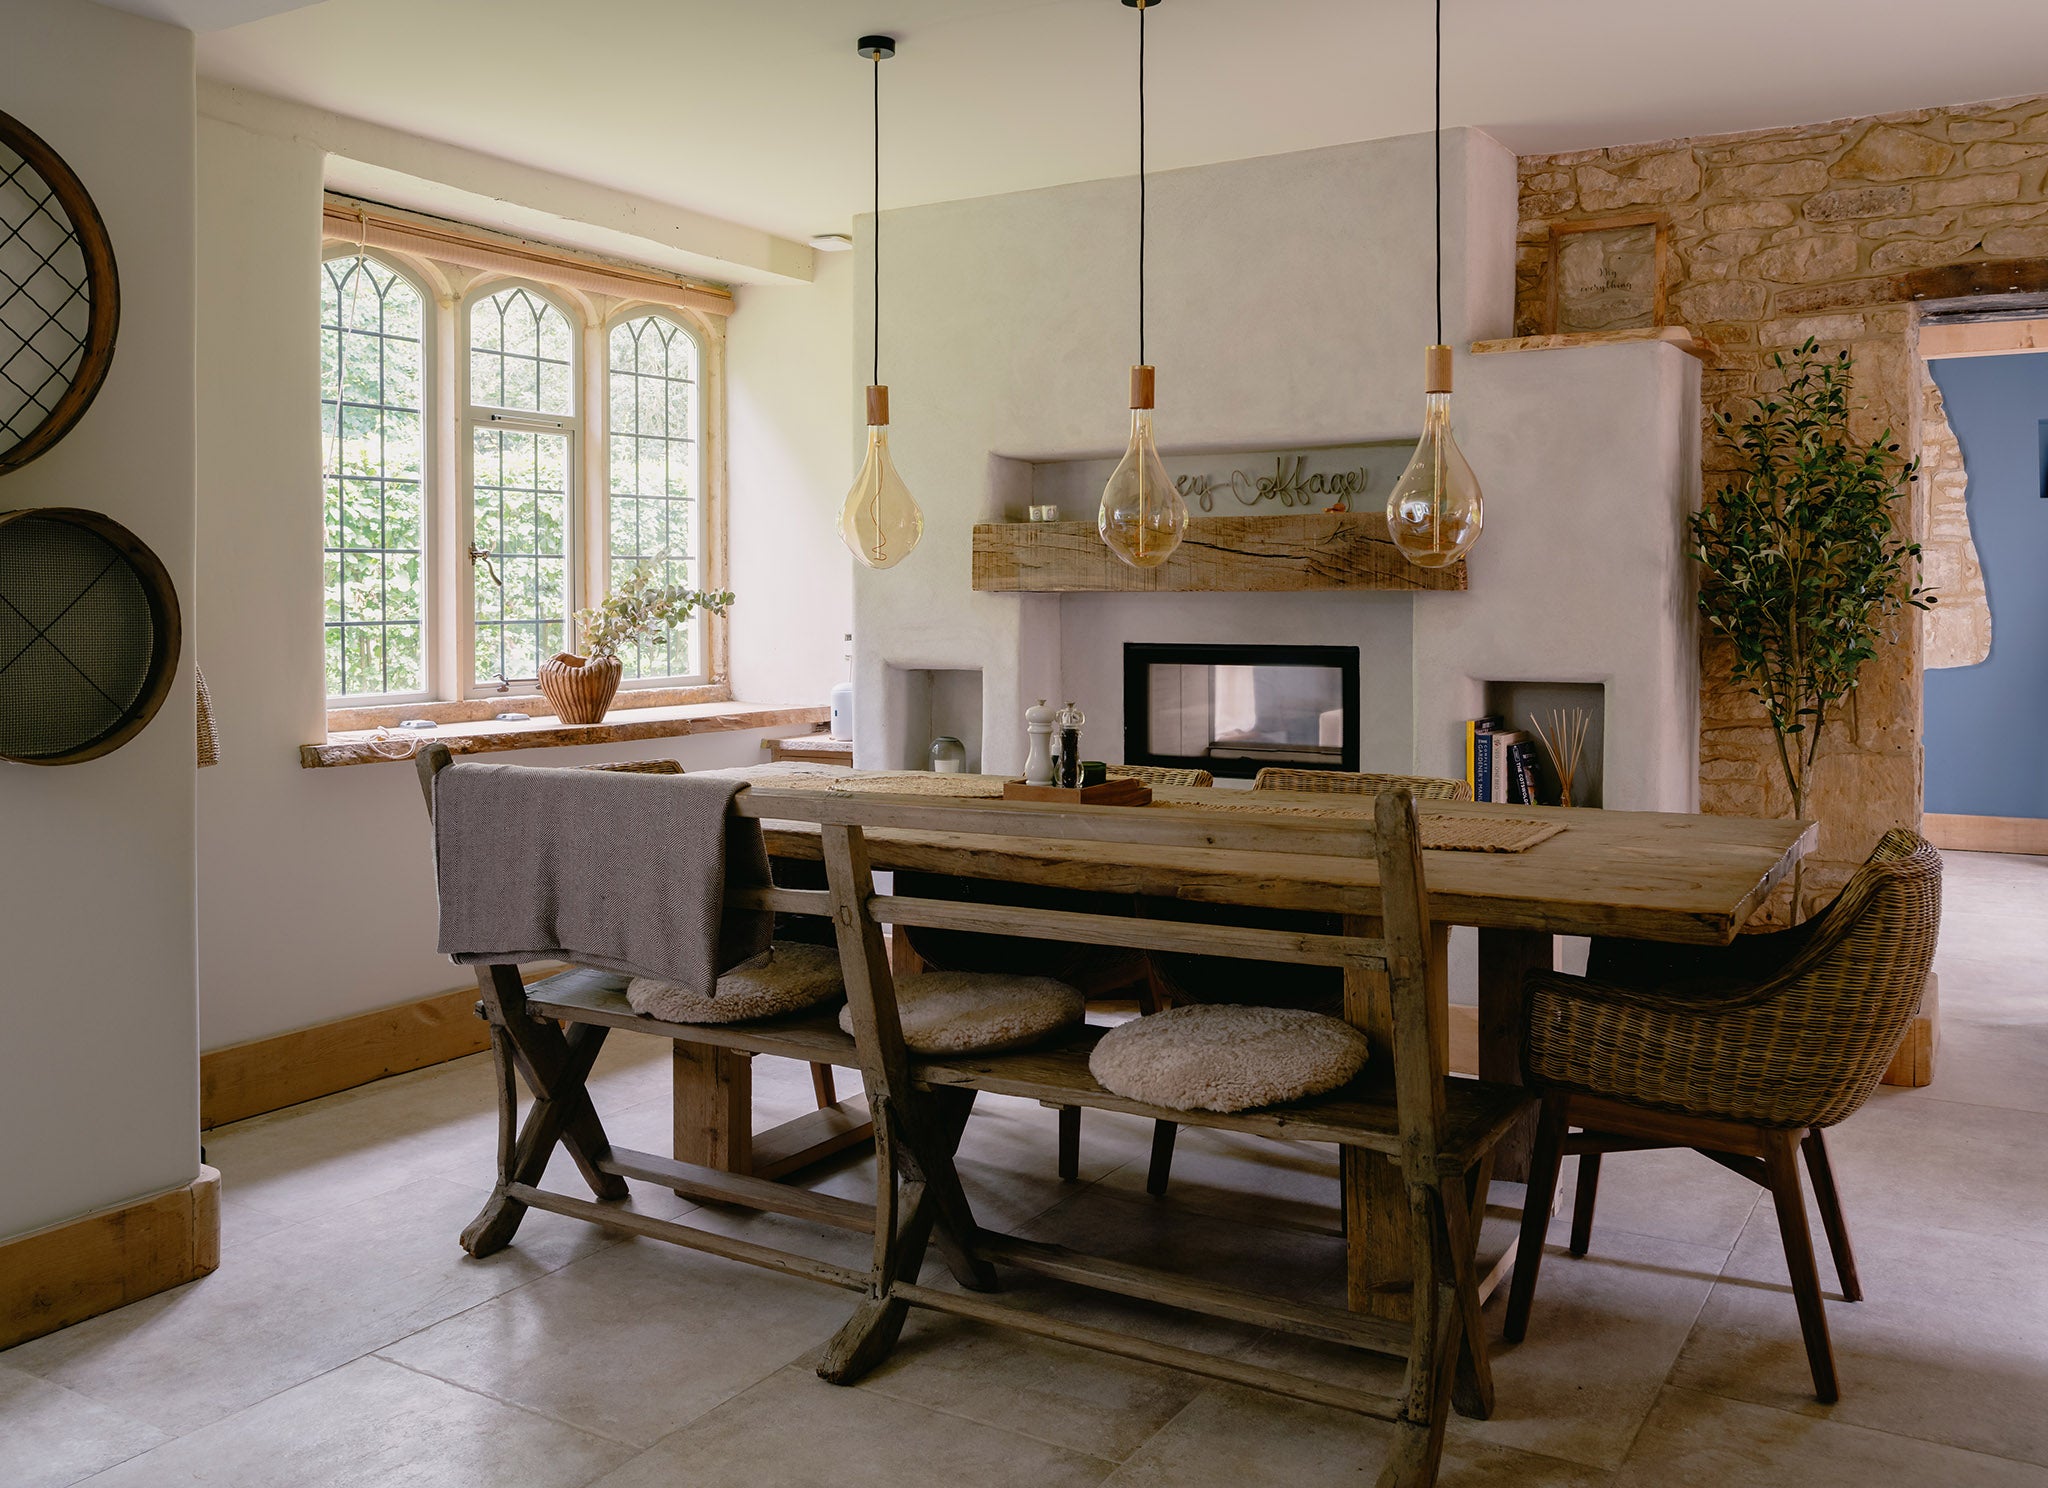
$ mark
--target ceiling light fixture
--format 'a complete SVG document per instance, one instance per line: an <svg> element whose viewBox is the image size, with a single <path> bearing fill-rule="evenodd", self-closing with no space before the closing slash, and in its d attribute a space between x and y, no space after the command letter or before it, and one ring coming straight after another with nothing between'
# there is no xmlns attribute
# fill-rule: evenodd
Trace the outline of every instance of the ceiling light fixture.
<svg viewBox="0 0 2048 1488"><path fill-rule="evenodd" d="M809 246L815 250L823 252L842 252L849 251L855 246L850 235L842 233L821 233L810 236L807 241Z"/></svg>
<svg viewBox="0 0 2048 1488"><path fill-rule="evenodd" d="M1131 427L1126 451L1104 489L1098 516L1098 531L1105 544L1123 562L1135 568L1152 568L1164 563L1181 542L1189 520L1188 509L1162 464L1153 433L1154 369L1145 358L1145 257L1146 235L1145 114L1145 16L1162 0L1122 0L1123 5L1138 10L1139 218L1138 251L1138 364L1131 368L1130 393Z"/></svg>
<svg viewBox="0 0 2048 1488"><path fill-rule="evenodd" d="M1435 0L1435 112L1433 148L1435 158L1436 342L1427 349L1425 429L1414 455L1388 498L1387 515L1390 537L1410 563L1426 569L1442 569L1462 559L1478 540L1483 524L1483 500L1475 475L1453 438L1450 417L1452 358L1450 346L1443 344L1442 109L1442 0Z"/></svg>
<svg viewBox="0 0 2048 1488"><path fill-rule="evenodd" d="M887 428L889 421L888 388L879 382L879 178L880 62L896 54L895 40L889 36L862 36L857 43L858 54L874 63L873 101L874 183L872 242L873 284L873 382L866 388L867 442L865 458L843 506L839 529L844 542L857 559L870 568L887 569L902 561L916 546L922 534L923 516L895 468L889 454Z"/></svg>

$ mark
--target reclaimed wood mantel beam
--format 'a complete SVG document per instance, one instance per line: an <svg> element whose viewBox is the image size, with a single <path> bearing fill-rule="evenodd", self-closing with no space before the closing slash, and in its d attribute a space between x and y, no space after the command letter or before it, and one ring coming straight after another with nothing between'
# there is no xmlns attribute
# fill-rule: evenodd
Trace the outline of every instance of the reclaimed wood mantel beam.
<svg viewBox="0 0 2048 1488"><path fill-rule="evenodd" d="M1409 564L1388 537L1385 515L1377 510L1195 518L1181 544L1165 564L1144 571L1124 565L1103 543L1092 521L978 524L973 530L973 589L992 592L1290 592L1324 590L1459 591L1467 587L1465 565L1427 571Z"/></svg>

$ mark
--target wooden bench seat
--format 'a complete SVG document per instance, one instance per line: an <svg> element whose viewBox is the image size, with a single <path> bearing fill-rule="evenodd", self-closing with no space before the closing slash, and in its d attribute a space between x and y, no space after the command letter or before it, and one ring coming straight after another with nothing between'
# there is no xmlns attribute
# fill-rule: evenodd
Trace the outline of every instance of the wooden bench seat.
<svg viewBox="0 0 2048 1488"><path fill-rule="evenodd" d="M1105 1090L1089 1072L1089 1055L1107 1029L1089 1024L1051 1042L1020 1051L925 1059L913 1057L909 1069L916 1084L957 1086L1060 1105L1110 1110L1150 1119L1190 1123L1273 1138L1331 1143L1399 1155L1402 1141L1391 1071L1378 1060L1357 1080L1335 1092L1290 1103L1238 1112L1190 1112L1130 1099ZM1522 1089L1460 1077L1445 1081L1445 1119L1438 1171L1463 1173L1528 1109L1528 1097Z"/></svg>

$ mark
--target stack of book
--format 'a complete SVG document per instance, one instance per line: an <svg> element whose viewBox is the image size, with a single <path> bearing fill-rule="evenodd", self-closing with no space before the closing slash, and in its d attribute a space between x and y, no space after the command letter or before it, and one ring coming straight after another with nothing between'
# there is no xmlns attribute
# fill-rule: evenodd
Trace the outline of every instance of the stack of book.
<svg viewBox="0 0 2048 1488"><path fill-rule="evenodd" d="M1535 747L1523 732L1509 730L1496 714L1466 721L1466 779L1472 788L1474 801L1507 804L1537 804Z"/></svg>

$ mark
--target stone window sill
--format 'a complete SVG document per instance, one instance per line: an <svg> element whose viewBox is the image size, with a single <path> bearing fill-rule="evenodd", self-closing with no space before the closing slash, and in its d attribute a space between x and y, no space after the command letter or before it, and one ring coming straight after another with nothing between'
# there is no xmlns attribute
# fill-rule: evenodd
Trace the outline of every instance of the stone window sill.
<svg viewBox="0 0 2048 1488"><path fill-rule="evenodd" d="M615 708L597 725L569 725L552 716L507 723L493 719L448 723L429 730L385 729L380 740L376 728L330 732L327 742L300 745L300 763L305 769L407 761L428 742L444 743L457 755L515 750L616 743L708 733L795 726L807 727L829 721L829 709L822 706L754 705L727 701L659 707Z"/></svg>

